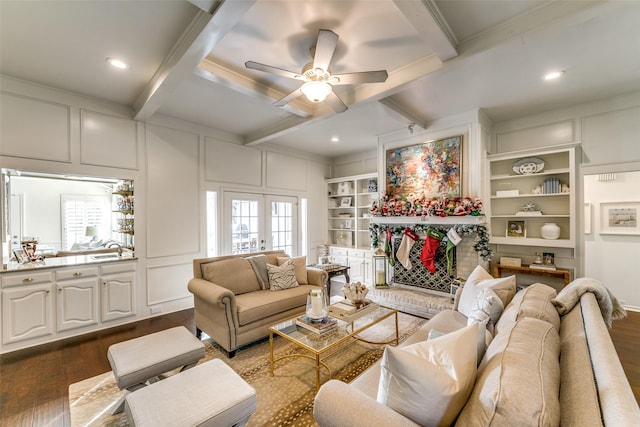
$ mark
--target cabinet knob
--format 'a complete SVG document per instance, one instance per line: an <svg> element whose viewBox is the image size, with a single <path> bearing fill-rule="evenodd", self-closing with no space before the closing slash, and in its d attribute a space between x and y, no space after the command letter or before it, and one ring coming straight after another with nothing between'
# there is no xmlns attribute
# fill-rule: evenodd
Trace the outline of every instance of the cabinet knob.
<svg viewBox="0 0 640 427"><path fill-rule="evenodd" d="M32 277L28 277L24 279L23 278L23 282L32 282L34 279Z"/></svg>
<svg viewBox="0 0 640 427"><path fill-rule="evenodd" d="M82 272L74 272L73 275L76 276L81 276L82 274Z"/></svg>

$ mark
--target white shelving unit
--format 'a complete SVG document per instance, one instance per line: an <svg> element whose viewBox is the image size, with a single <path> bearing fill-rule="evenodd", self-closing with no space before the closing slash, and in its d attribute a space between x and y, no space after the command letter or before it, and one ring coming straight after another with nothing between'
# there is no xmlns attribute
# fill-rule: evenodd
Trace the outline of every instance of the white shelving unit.
<svg viewBox="0 0 640 427"><path fill-rule="evenodd" d="M576 240L576 201L575 197L576 181L576 144L558 146L492 155L487 156L490 171L489 184L491 193L489 206L490 240L491 244L571 248L575 248ZM544 160L544 167L539 173L525 174L518 174L512 170L515 162L528 157L535 157ZM543 194L534 191L538 186L542 187L547 178L557 178L561 184L569 186L568 191ZM507 224L509 220L525 221L526 237L507 237ZM560 228L560 237L554 240L542 238L540 229L546 223L556 223ZM533 203L542 215L517 215L526 203ZM517 190L519 194L499 197L497 191Z"/></svg>
<svg viewBox="0 0 640 427"><path fill-rule="evenodd" d="M328 204L328 245L350 248L370 249L369 225L370 221L370 209L372 202L378 198L377 181L377 174L373 173L327 180Z"/></svg>

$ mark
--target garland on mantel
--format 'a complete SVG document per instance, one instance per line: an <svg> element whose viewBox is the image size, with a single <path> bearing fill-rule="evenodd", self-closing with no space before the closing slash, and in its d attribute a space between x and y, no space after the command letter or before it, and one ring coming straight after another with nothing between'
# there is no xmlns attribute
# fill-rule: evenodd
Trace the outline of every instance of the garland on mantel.
<svg viewBox="0 0 640 427"><path fill-rule="evenodd" d="M473 247L476 252L480 255L483 260L488 261L491 259L492 252L489 246L489 237L486 226L480 225L456 224L449 227L436 226L427 224L416 224L409 227L416 233L426 234L427 228L433 228L445 234L450 228L454 228L459 235L464 235L469 236L475 233L478 237L478 241ZM388 227L394 235L401 235L407 226L403 225L390 225L371 223L369 227L372 247L378 249L380 244L379 239L380 233L384 232Z"/></svg>
<svg viewBox="0 0 640 427"><path fill-rule="evenodd" d="M373 201L370 211L373 216L435 216L439 217L454 216L482 216L483 202L478 198L473 199L469 197L443 198L429 198L424 195L417 195L411 193L407 195L391 197L386 194L378 201Z"/></svg>

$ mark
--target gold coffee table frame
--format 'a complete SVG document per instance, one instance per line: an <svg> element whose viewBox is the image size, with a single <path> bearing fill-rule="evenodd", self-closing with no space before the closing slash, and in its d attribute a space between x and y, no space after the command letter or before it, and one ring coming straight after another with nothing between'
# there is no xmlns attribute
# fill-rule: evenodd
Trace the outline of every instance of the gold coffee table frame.
<svg viewBox="0 0 640 427"><path fill-rule="evenodd" d="M270 365L270 374L274 377L274 366L276 362L288 358L307 358L315 361L316 393L320 387L320 366L324 367L327 371L330 379L332 375L330 367L323 361L341 349L340 344L352 339L367 343L380 345L389 344L395 345L399 343L398 310L382 307L348 323L338 319L338 327L330 332L319 334L296 325L295 318L273 325L269 329ZM371 342L358 337L359 334L391 316L395 316L395 338L384 342ZM285 355L274 359L274 351L273 342L274 334L282 337L309 352L310 354L300 353Z"/></svg>

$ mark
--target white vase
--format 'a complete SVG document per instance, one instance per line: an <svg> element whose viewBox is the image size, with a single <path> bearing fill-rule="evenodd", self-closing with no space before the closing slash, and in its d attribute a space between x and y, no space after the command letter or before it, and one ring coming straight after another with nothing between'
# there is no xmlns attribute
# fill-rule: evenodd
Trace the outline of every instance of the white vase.
<svg viewBox="0 0 640 427"><path fill-rule="evenodd" d="M555 223L545 223L541 228L541 235L544 239L548 239L552 240L554 239L558 239L560 235L560 227Z"/></svg>

